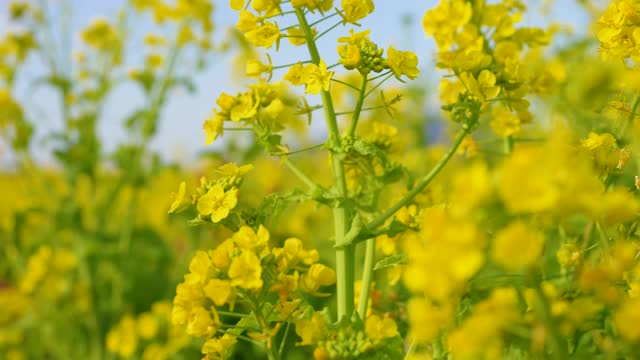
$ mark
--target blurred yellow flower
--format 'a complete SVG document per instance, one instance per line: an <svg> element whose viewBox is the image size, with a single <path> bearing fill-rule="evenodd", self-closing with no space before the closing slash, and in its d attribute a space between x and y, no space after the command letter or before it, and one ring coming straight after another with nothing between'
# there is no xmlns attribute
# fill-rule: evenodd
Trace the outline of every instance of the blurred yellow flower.
<svg viewBox="0 0 640 360"><path fill-rule="evenodd" d="M544 245L544 235L534 228L521 221L517 221L512 223L497 233L494 239L491 250L492 259L507 270L516 271L534 265L541 257Z"/></svg>

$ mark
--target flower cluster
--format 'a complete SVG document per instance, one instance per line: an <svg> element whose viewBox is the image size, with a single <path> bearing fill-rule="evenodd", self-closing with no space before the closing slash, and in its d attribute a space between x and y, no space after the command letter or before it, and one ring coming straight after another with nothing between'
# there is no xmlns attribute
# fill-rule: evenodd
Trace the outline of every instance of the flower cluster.
<svg viewBox="0 0 640 360"><path fill-rule="evenodd" d="M372 71L378 73L390 69L398 79L403 75L407 76L411 79L415 79L419 74L417 57L414 52L406 51L400 51L389 45L387 52L387 59L383 58L384 49L379 49L378 46L369 39L370 29L356 34L351 28L350 31L351 36L338 38L338 43L342 44L337 47L337 51L340 57L339 61L347 70L356 69L365 76Z"/></svg>
<svg viewBox="0 0 640 360"><path fill-rule="evenodd" d="M128 315L121 318L117 324L106 335L106 346L108 351L122 358L129 358L137 354L142 359L162 359L170 357L188 344L190 339L180 328L170 323L171 313L171 304L167 301L153 303L151 311L142 313L135 317Z"/></svg>
<svg viewBox="0 0 640 360"><path fill-rule="evenodd" d="M256 131L260 133L281 131L287 125L295 124L300 119L297 108L298 100L287 92L288 90L284 83L272 83L260 82L249 86L249 91L240 93L234 96L223 92L216 101L218 107L213 109L212 115L204 122L203 127L206 133L206 144L211 143L224 134L224 122L228 121L253 126Z"/></svg>
<svg viewBox="0 0 640 360"><path fill-rule="evenodd" d="M303 294L325 296L319 290L335 283L336 278L333 270L318 262L319 256L317 250L304 250L301 239L287 238L281 248L270 246L270 233L261 225L256 230L245 225L214 249L207 251L197 251L190 262L189 272L178 286L173 303L172 322L185 327L188 334L206 339L201 351L210 359L229 358L237 337L246 330L252 338L262 339L270 352L272 339L278 332L283 323L291 322L299 318L310 305L306 304ZM242 319L252 319L248 328L245 321L225 326L225 314L238 308L248 313ZM277 294L277 303L268 305L272 310L265 313L265 303L270 294Z"/></svg>
<svg viewBox="0 0 640 360"><path fill-rule="evenodd" d="M640 59L638 49L638 43L640 39L640 17L638 13L640 10L640 4L635 1L612 1L597 22L598 28L597 37L600 42L600 53L605 59L616 60L625 59L629 58L636 62Z"/></svg>
<svg viewBox="0 0 640 360"><path fill-rule="evenodd" d="M216 223L228 218L231 212L236 206L238 201L239 187L242 184L243 176L254 168L250 164L239 167L234 163L229 163L219 167L217 170L218 176L213 180L208 180L204 177L201 178L200 185L189 200L186 196L186 182L181 183L172 203L169 210L169 213L184 211L192 204L196 205L198 215L194 221L209 221Z"/></svg>
<svg viewBox="0 0 640 360"><path fill-rule="evenodd" d="M525 9L524 4L519 1L508 1L492 4L482 2L476 6L464 0L444 0L436 7L426 12L422 22L426 34L433 36L438 46L438 67L451 71L455 79L443 79L440 84L440 95L445 104L445 109L450 111L454 120L465 122L463 113L455 109L469 107L471 103L476 103L479 108L475 117L485 114L491 118L491 127L500 137L507 137L518 133L523 125L531 122L532 116L529 110L529 101L523 98L530 92L530 83L541 75L532 73L524 64L525 48L534 49L549 42L549 33L534 27L515 27L522 19L521 11ZM549 78L559 81L553 75L562 76L554 72Z"/></svg>

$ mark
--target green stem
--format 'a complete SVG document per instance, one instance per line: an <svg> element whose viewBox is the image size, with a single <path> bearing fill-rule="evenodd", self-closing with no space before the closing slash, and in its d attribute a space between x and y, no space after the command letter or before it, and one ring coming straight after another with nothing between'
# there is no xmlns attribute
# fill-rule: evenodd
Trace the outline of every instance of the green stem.
<svg viewBox="0 0 640 360"><path fill-rule="evenodd" d="M623 137L629 125L631 125L635 116L637 109L640 104L640 92L637 92L634 97L632 104L631 110L629 116L622 126L618 135L617 138L620 139Z"/></svg>
<svg viewBox="0 0 640 360"><path fill-rule="evenodd" d="M338 26L342 24L342 20L341 20L324 31L318 35L314 38L313 39L313 40L317 40L321 38L323 36L328 33L332 30L336 28Z"/></svg>
<svg viewBox="0 0 640 360"><path fill-rule="evenodd" d="M563 338L552 315L550 305L545 296L539 281L534 280L538 304L536 308L539 316L541 317L545 327L549 334L549 340L553 358L559 360L564 360L570 358L566 346L562 344Z"/></svg>
<svg viewBox="0 0 640 360"><path fill-rule="evenodd" d="M331 81L336 82L351 88L357 91L359 91L361 90L351 84L348 83L341 80L332 78Z"/></svg>
<svg viewBox="0 0 640 360"><path fill-rule="evenodd" d="M599 236L600 243L601 245L604 253L607 258L610 256L609 251L609 236L608 236L600 223L601 222L597 222L595 223Z"/></svg>
<svg viewBox="0 0 640 360"><path fill-rule="evenodd" d="M248 315L239 313L217 310L217 313L220 315L225 316L242 318L246 318L251 317Z"/></svg>
<svg viewBox="0 0 640 360"><path fill-rule="evenodd" d="M371 223L367 225L367 228L374 229L385 223L385 221L395 214L399 209L406 205L418 194L424 190L424 189L444 167L453 156L464 139L471 130L471 126L466 126L463 130L455 139L451 147L447 152L431 170L428 174L424 176L416 186L406 195L382 214L376 217Z"/></svg>
<svg viewBox="0 0 640 360"><path fill-rule="evenodd" d="M325 146L325 144L317 144L315 145L309 146L304 148L284 153L277 154L275 155L284 156L288 156L303 153L312 150L320 148Z"/></svg>
<svg viewBox="0 0 640 360"><path fill-rule="evenodd" d="M364 97L368 97L368 96L385 82L393 76L392 72L391 74L390 74L384 78L374 86L366 93L365 93Z"/></svg>
<svg viewBox="0 0 640 360"><path fill-rule="evenodd" d="M354 110L352 119L348 133L349 136L354 136L358 123L359 118L361 113L363 104L365 99L365 93L367 85L367 80L368 82L367 75L362 74L362 84L359 92L359 96Z"/></svg>
<svg viewBox="0 0 640 360"><path fill-rule="evenodd" d="M280 344L278 353L282 355L283 354L285 349L284 349L289 332L291 323L291 321L288 321L286 326L284 334Z"/></svg>
<svg viewBox="0 0 640 360"><path fill-rule="evenodd" d="M514 144L514 140L512 136L510 135L504 138L504 150L505 154L511 154L513 150Z"/></svg>
<svg viewBox="0 0 640 360"><path fill-rule="evenodd" d="M413 338L408 349L408 350L404 357L404 360L405 360L409 359L415 350L417 346L416 342Z"/></svg>
<svg viewBox="0 0 640 360"><path fill-rule="evenodd" d="M358 307L358 313L361 319L365 319L367 311L370 292L374 270L376 243L376 237L366 240L365 259L363 269L362 282L360 291L360 295Z"/></svg>
<svg viewBox="0 0 640 360"><path fill-rule="evenodd" d="M339 14L336 12L335 12L320 19L310 24L309 26L312 27L320 23L337 15Z"/></svg>
<svg viewBox="0 0 640 360"><path fill-rule="evenodd" d="M273 66L272 69L273 70L285 68L288 68L294 65L301 64L307 64L312 62L310 61L307 60L303 61L298 61L298 62L281 65Z"/></svg>
<svg viewBox="0 0 640 360"><path fill-rule="evenodd" d="M354 306L354 245L348 245L336 250L336 257L338 313L338 319L352 315ZM330 143L339 149L341 143L340 134L337 123L334 107L330 93L323 90L321 94ZM309 53L314 64L320 64L320 57L312 31L302 10L296 7L296 14L301 28L304 32ZM333 209L335 238L336 244L345 244L346 226L349 216L348 210L344 204ZM332 151L331 155L333 175L340 197L346 200L347 192L344 165L338 154Z"/></svg>
<svg viewBox="0 0 640 360"><path fill-rule="evenodd" d="M363 108L362 107L361 112L368 111L383 109L387 107L386 105L381 105L379 106L375 106ZM342 112L337 112L336 115L339 116L347 115L352 114L355 112L353 111L346 111Z"/></svg>
<svg viewBox="0 0 640 360"><path fill-rule="evenodd" d="M303 182L312 190L314 190L319 188L321 187L317 184L309 177L296 165L289 159L284 157L283 161L286 166Z"/></svg>

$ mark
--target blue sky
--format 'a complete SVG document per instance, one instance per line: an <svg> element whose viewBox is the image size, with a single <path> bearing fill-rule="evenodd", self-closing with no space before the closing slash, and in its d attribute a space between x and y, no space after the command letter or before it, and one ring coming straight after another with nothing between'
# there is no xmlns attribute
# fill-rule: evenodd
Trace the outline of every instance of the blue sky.
<svg viewBox="0 0 640 360"><path fill-rule="evenodd" d="M233 92L241 88L230 76L229 67L233 57L216 55L213 65L196 79L198 94L192 95L177 91L171 94L169 103L162 114L159 133L151 145L170 160L191 160L196 153L205 149L204 140L201 124L210 112L220 91ZM436 4L437 0L376 0L376 11L362 22L363 28L372 29L371 39L384 48L391 44L400 49L411 49L418 54L422 71L421 78L433 85L437 83L437 76L433 71L433 61L434 45L432 40L425 37L420 24L424 12ZM122 129L122 120L143 100L139 92L131 86L124 86L117 91L106 106L107 110L99 128L107 151L113 150L118 144L126 140L126 134ZM32 110L30 114L36 118L39 135L62 125L56 106L57 100L50 91L42 90L32 93L22 86L20 96ZM586 31L586 15L575 4L574 0L556 0L547 15L534 12L525 14L523 25L540 25L559 20L572 25L580 33ZM126 0L66 0L71 2L73 10L72 28L77 32L94 18L102 16L112 19L123 6ZM219 38L226 28L233 26L237 20L237 13L229 9L226 1L215 1L214 20ZM326 36L320 44L320 52L330 60L335 56L335 38L347 34L348 29L339 27L334 33ZM282 46L281 52L274 54L273 48L270 52L275 64L281 64L308 58L301 51L292 51L290 46ZM0 0L0 34L7 28L6 14L2 14L9 0ZM33 61L24 69L25 78L37 75L40 69L37 62ZM38 153L36 157L48 162L47 147L37 142L34 148ZM144 34L151 25L141 21L133 31ZM543 0L525 1L532 8L539 8ZM63 0L45 0L54 8L59 7ZM409 27L402 25L402 18L411 18ZM0 160L5 157L0 148ZM6 158L0 164L7 163Z"/></svg>

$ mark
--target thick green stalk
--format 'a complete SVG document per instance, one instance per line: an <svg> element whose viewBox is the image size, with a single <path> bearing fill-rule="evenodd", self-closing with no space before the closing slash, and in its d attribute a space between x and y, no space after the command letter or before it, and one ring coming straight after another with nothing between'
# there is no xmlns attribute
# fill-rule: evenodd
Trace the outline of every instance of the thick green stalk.
<svg viewBox="0 0 640 360"><path fill-rule="evenodd" d="M360 294L358 306L358 314L361 319L365 319L370 295L370 291L374 270L376 243L376 237L366 240L365 257Z"/></svg>
<svg viewBox="0 0 640 360"><path fill-rule="evenodd" d="M354 245L347 245L336 250L337 293L338 303L338 318L340 319L353 313L354 303ZM321 95L329 137L330 144L336 147L340 146L341 141L334 108L330 92L322 90ZM343 204L333 209L335 240L338 245L345 244L346 227L349 216L347 205ZM314 64L320 64L320 57L312 31L301 9L295 8L296 14L301 28L304 32L309 53ZM333 175L340 197L346 200L347 190L343 162L333 151L331 155Z"/></svg>

